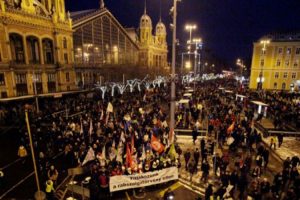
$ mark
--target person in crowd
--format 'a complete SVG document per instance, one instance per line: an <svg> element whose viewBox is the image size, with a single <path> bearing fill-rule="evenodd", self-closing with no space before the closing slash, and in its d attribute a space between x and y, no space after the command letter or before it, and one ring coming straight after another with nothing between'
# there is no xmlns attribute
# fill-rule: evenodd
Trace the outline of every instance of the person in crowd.
<svg viewBox="0 0 300 200"><path fill-rule="evenodd" d="M22 158L22 164L25 164L26 163L26 159L28 155L26 148L22 145L21 144L18 150L18 155L21 160Z"/></svg>
<svg viewBox="0 0 300 200"><path fill-rule="evenodd" d="M51 165L49 170L48 171L47 176L48 174L48 179L52 181L55 186L56 184L56 180L57 182L58 176L59 174L57 170L54 166L55 165Z"/></svg>
<svg viewBox="0 0 300 200"><path fill-rule="evenodd" d="M206 189L205 191L205 195L204 199L206 200L210 200L212 198L213 194L213 188L212 184L209 184Z"/></svg>
<svg viewBox="0 0 300 200"><path fill-rule="evenodd" d="M196 169L195 169L197 172L197 168L199 161L200 157L200 153L198 148L197 147L195 151L194 152L194 156L193 154L195 161L195 165Z"/></svg>
<svg viewBox="0 0 300 200"><path fill-rule="evenodd" d="M191 157L191 154L189 149L184 153L185 165L185 169L188 170L188 163Z"/></svg>
<svg viewBox="0 0 300 200"><path fill-rule="evenodd" d="M209 173L210 167L207 161L208 160L203 160L201 167L202 172L202 176L200 180L201 182L202 180L205 184L207 182Z"/></svg>
<svg viewBox="0 0 300 200"><path fill-rule="evenodd" d="M54 188L54 184L52 180L50 179L46 181L45 191L47 199L48 200L54 200L54 193L55 189Z"/></svg>
<svg viewBox="0 0 300 200"><path fill-rule="evenodd" d="M277 139L278 137L278 148L280 148L283 142L283 134L278 134Z"/></svg>

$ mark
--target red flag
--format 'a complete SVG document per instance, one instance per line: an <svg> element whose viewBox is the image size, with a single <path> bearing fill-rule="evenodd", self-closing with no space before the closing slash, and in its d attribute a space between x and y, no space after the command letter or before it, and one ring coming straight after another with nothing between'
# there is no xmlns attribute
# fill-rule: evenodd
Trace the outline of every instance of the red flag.
<svg viewBox="0 0 300 200"><path fill-rule="evenodd" d="M127 168L131 166L132 164L132 157L129 146L127 143L126 150L126 166Z"/></svg>
<svg viewBox="0 0 300 200"><path fill-rule="evenodd" d="M227 132L227 134L233 133L231 132L235 129L234 128L235 123L234 122L228 127Z"/></svg>
<svg viewBox="0 0 300 200"><path fill-rule="evenodd" d="M153 134L152 133L151 144L152 149L153 149L159 153L162 153L164 150L164 145L153 135L155 134Z"/></svg>

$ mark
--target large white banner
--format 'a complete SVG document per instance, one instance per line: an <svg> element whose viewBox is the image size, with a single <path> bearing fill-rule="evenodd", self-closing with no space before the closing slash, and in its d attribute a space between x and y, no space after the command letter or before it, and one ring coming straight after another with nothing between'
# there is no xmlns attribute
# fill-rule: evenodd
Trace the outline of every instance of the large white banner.
<svg viewBox="0 0 300 200"><path fill-rule="evenodd" d="M148 186L162 183L167 182L173 180L177 180L178 178L178 168L176 167L170 167L172 168L168 168L152 172L143 173L143 174L128 175L114 176L110 177L109 188L110 188L110 192L113 192L123 190Z"/></svg>

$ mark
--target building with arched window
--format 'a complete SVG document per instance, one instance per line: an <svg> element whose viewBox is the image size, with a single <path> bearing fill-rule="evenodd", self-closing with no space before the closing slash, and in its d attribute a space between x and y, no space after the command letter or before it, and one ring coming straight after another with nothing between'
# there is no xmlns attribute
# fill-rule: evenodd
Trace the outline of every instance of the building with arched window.
<svg viewBox="0 0 300 200"><path fill-rule="evenodd" d="M72 36L72 21L69 15L65 11L65 7L64 0L48 0L44 1L34 0L23 1L3 0L0 3L0 91L0 98L60 92L76 89L75 80L75 73L72 66L73 60L73 56L72 47L73 43Z"/></svg>

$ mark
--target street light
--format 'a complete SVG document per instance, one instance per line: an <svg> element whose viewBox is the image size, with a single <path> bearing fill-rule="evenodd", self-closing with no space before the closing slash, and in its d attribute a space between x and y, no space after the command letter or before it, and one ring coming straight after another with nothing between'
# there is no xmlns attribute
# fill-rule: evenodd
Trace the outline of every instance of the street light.
<svg viewBox="0 0 300 200"><path fill-rule="evenodd" d="M198 27L194 24L186 24L185 28L188 32L189 30L189 40L186 42L191 45L192 43L192 31L196 29ZM189 62L191 62L191 57L189 54Z"/></svg>
<svg viewBox="0 0 300 200"><path fill-rule="evenodd" d="M172 47L172 61L171 80L171 93L170 112L170 131L174 131L175 125L175 102L176 98L175 89L175 74L176 56L176 43L177 39L176 37L177 19L177 2L181 0L173 0L174 4L172 9L171 10L173 13L173 22L172 26L173 30Z"/></svg>
<svg viewBox="0 0 300 200"><path fill-rule="evenodd" d="M264 63L259 65L261 65L261 68L259 76L259 82L257 88L261 90L263 89L263 67ZM270 44L270 40L264 39L260 41L260 45L261 44L263 45L262 52L263 57L266 53L268 43L269 44Z"/></svg>
<svg viewBox="0 0 300 200"><path fill-rule="evenodd" d="M242 59L238 58L236 62L236 65L240 67L240 75L243 76L243 70L247 67L244 65L244 61Z"/></svg>

